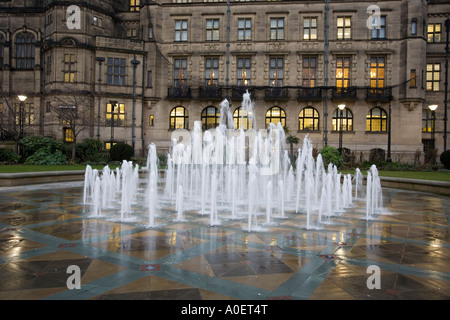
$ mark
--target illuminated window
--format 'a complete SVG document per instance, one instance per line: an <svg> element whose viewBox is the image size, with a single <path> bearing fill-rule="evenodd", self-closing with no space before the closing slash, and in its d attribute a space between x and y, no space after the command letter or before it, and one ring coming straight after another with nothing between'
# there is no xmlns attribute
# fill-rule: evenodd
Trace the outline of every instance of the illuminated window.
<svg viewBox="0 0 450 320"><path fill-rule="evenodd" d="M434 127L434 121L431 110L427 108L422 110L422 132L432 132Z"/></svg>
<svg viewBox="0 0 450 320"><path fill-rule="evenodd" d="M429 63L427 64L426 75L426 90L429 91L439 91L440 77L440 64L438 63Z"/></svg>
<svg viewBox="0 0 450 320"><path fill-rule="evenodd" d="M441 24L428 24L427 29L427 40L430 44L431 43L441 42Z"/></svg>
<svg viewBox="0 0 450 320"><path fill-rule="evenodd" d="M372 57L370 63L370 87L373 88L384 88L385 84L385 57Z"/></svg>
<svg viewBox="0 0 450 320"><path fill-rule="evenodd" d="M201 114L202 128L204 130L212 129L217 127L220 123L220 112L216 107L210 106L202 110Z"/></svg>
<svg viewBox="0 0 450 320"><path fill-rule="evenodd" d="M318 131L319 129L319 114L317 110L315 108L311 107L306 107L301 110L299 114L299 130L302 131Z"/></svg>
<svg viewBox="0 0 450 320"><path fill-rule="evenodd" d="M268 128L270 123L278 124L280 122L283 127L285 126L286 122L286 116L285 111L281 108L276 106L271 108L266 112L266 128Z"/></svg>
<svg viewBox="0 0 450 320"><path fill-rule="evenodd" d="M187 76L187 59L185 58L175 58L174 61L174 87L179 88L186 86Z"/></svg>
<svg viewBox="0 0 450 320"><path fill-rule="evenodd" d="M20 104L15 104L15 108L16 112L15 111L16 119L16 124L18 125L22 124L23 125L32 125L34 122L35 115L34 114L34 104L32 103L25 103L27 104L23 104L22 109Z"/></svg>
<svg viewBox="0 0 450 320"><path fill-rule="evenodd" d="M317 40L317 18L315 17L305 17L303 21L303 40Z"/></svg>
<svg viewBox="0 0 450 320"><path fill-rule="evenodd" d="M304 57L303 60L303 67L302 74L303 80L302 84L304 87L308 87L312 88L316 86L316 80L317 62L317 58L315 57Z"/></svg>
<svg viewBox="0 0 450 320"><path fill-rule="evenodd" d="M284 71L284 60L282 57L274 58L270 58L269 80L271 82L269 83L271 87L282 87L283 85Z"/></svg>
<svg viewBox="0 0 450 320"><path fill-rule="evenodd" d="M351 111L347 108L343 109L345 110L336 109L333 114L332 123L332 130L335 131L352 131L353 129L353 115Z"/></svg>
<svg viewBox="0 0 450 320"><path fill-rule="evenodd" d="M411 69L410 74L410 88L416 88L416 69Z"/></svg>
<svg viewBox="0 0 450 320"><path fill-rule="evenodd" d="M336 87L339 88L348 88L350 85L350 57L337 57L336 60Z"/></svg>
<svg viewBox="0 0 450 320"><path fill-rule="evenodd" d="M371 132L386 132L387 130L387 116L386 112L382 109L378 107L376 107L371 109L367 115L366 120L366 131Z"/></svg>
<svg viewBox="0 0 450 320"><path fill-rule="evenodd" d="M337 20L337 39L340 40L344 40L351 39L351 17L338 17Z"/></svg>
<svg viewBox="0 0 450 320"><path fill-rule="evenodd" d="M67 83L71 83L75 82L76 70L75 72L76 66L75 68L76 63L74 54L65 54L64 57L64 68L63 72L64 76L64 82Z"/></svg>
<svg viewBox="0 0 450 320"><path fill-rule="evenodd" d="M70 128L65 128L63 129L64 135L64 140L66 143L70 143L74 142L74 133L72 129Z"/></svg>
<svg viewBox="0 0 450 320"><path fill-rule="evenodd" d="M250 86L251 82L251 58L247 57L241 57L237 59L237 85L240 86Z"/></svg>
<svg viewBox="0 0 450 320"><path fill-rule="evenodd" d="M205 58L205 81L207 86L213 86L218 85L219 62L219 58Z"/></svg>
<svg viewBox="0 0 450 320"><path fill-rule="evenodd" d="M253 114L247 111L242 110L241 106L237 108L233 114L234 123L235 129L240 129L242 128L244 130L253 129Z"/></svg>
<svg viewBox="0 0 450 320"><path fill-rule="evenodd" d="M111 103L107 103L106 114L106 126L124 126L125 124L125 104L121 103L116 103L113 107Z"/></svg>
<svg viewBox="0 0 450 320"><path fill-rule="evenodd" d="M154 126L154 115L150 115L149 118L149 126L152 126L150 127Z"/></svg>
<svg viewBox="0 0 450 320"><path fill-rule="evenodd" d="M139 11L140 11L140 0L130 0L129 7L130 11L134 12Z"/></svg>
<svg viewBox="0 0 450 320"><path fill-rule="evenodd" d="M173 108L170 114L170 123L169 128L172 129L189 129L189 118L187 109L183 107L180 106L178 107Z"/></svg>

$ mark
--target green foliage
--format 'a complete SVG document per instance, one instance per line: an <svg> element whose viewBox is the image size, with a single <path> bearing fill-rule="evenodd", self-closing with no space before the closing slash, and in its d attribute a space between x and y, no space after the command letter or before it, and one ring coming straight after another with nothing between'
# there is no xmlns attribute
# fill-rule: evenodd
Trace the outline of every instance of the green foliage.
<svg viewBox="0 0 450 320"><path fill-rule="evenodd" d="M25 162L26 165L62 165L67 164L67 159L65 155L63 154L61 150L57 150L53 152L50 152L50 148L48 147L42 147L31 156L28 157Z"/></svg>
<svg viewBox="0 0 450 320"><path fill-rule="evenodd" d="M338 167L342 167L343 162L342 158L339 152L336 148L330 146L326 146L318 152L322 155L322 159L325 167L327 167L330 162Z"/></svg>
<svg viewBox="0 0 450 320"><path fill-rule="evenodd" d="M20 159L20 156L16 154L13 150L9 149L0 149L0 162L11 163L18 163Z"/></svg>
<svg viewBox="0 0 450 320"><path fill-rule="evenodd" d="M106 164L108 159L108 155L102 152L103 146L103 142L98 139L87 138L83 142L76 144L76 158L77 162L84 163L99 163Z"/></svg>
<svg viewBox="0 0 450 320"><path fill-rule="evenodd" d="M70 147L69 147L58 141L54 139L48 137L38 136L26 136L19 142L22 147L22 158L26 159L31 156L39 150L43 148L50 153L54 153L58 150L65 155L69 155L70 151Z"/></svg>
<svg viewBox="0 0 450 320"><path fill-rule="evenodd" d="M118 143L114 145L113 145L110 150L110 157L111 161L118 161L122 162L124 160L130 161L133 155L133 147L125 143Z"/></svg>
<svg viewBox="0 0 450 320"><path fill-rule="evenodd" d="M443 164L446 169L450 169L450 150L445 150L447 151L442 152L440 156L440 160L442 164Z"/></svg>

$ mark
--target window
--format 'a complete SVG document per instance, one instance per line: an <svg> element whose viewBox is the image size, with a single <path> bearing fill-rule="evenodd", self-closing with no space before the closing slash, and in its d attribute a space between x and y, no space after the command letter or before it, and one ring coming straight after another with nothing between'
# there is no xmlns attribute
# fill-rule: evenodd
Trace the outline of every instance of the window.
<svg viewBox="0 0 450 320"><path fill-rule="evenodd" d="M206 41L219 41L219 19L207 19L206 22Z"/></svg>
<svg viewBox="0 0 450 320"><path fill-rule="evenodd" d="M147 71L147 88L151 88L152 86L152 71Z"/></svg>
<svg viewBox="0 0 450 320"><path fill-rule="evenodd" d="M387 130L387 116L386 112L382 109L378 107L376 107L371 109L367 115L366 120L366 131L369 132L386 132Z"/></svg>
<svg viewBox="0 0 450 320"><path fill-rule="evenodd" d="M411 22L411 35L417 35L417 20L415 19L414 18Z"/></svg>
<svg viewBox="0 0 450 320"><path fill-rule="evenodd" d="M351 17L338 17L337 20L337 38L338 40L351 39Z"/></svg>
<svg viewBox="0 0 450 320"><path fill-rule="evenodd" d="M269 63L269 79L270 83L269 83L271 87L281 87L283 86L284 68L284 59L281 57L271 57Z"/></svg>
<svg viewBox="0 0 450 320"><path fill-rule="evenodd" d="M187 75L187 59L185 58L175 58L174 61L174 87L179 88L181 88L186 85Z"/></svg>
<svg viewBox="0 0 450 320"><path fill-rule="evenodd" d="M126 30L126 34L127 38L137 38L137 28L129 28Z"/></svg>
<svg viewBox="0 0 450 320"><path fill-rule="evenodd" d="M283 127L285 126L286 122L286 116L285 112L282 108L275 106L271 108L266 112L266 128L268 128L270 123L278 124L280 122Z"/></svg>
<svg viewBox="0 0 450 320"><path fill-rule="evenodd" d="M202 110L201 114L202 128L204 130L212 129L217 127L220 123L220 112L216 107L210 106Z"/></svg>
<svg viewBox="0 0 450 320"><path fill-rule="evenodd" d="M433 132L434 124L435 126L434 122L433 115L431 110L427 108L428 109L423 109L422 114L422 132Z"/></svg>
<svg viewBox="0 0 450 320"><path fill-rule="evenodd" d="M341 88L348 88L350 85L350 57L337 57L336 60L336 86L338 89Z"/></svg>
<svg viewBox="0 0 450 320"><path fill-rule="evenodd" d="M103 19L96 16L93 16L92 24L95 26L100 27L102 27Z"/></svg>
<svg viewBox="0 0 450 320"><path fill-rule="evenodd" d="M303 40L317 40L317 18L315 17L305 17L303 21Z"/></svg>
<svg viewBox="0 0 450 320"><path fill-rule="evenodd" d="M251 58L247 57L241 57L237 59L237 85L240 86L250 86L251 82Z"/></svg>
<svg viewBox="0 0 450 320"><path fill-rule="evenodd" d="M315 108L311 107L306 107L301 110L299 114L299 130L302 131L318 131L319 129L319 114L317 110Z"/></svg>
<svg viewBox="0 0 450 320"><path fill-rule="evenodd" d="M332 123L332 130L335 131L352 131L353 129L353 115L351 111L347 108L343 109L345 110L336 109L333 114Z"/></svg>
<svg viewBox="0 0 450 320"><path fill-rule="evenodd" d="M154 115L150 115L149 118L149 126L152 127L154 126Z"/></svg>
<svg viewBox="0 0 450 320"><path fill-rule="evenodd" d="M284 40L284 18L271 18L270 21L270 40Z"/></svg>
<svg viewBox="0 0 450 320"><path fill-rule="evenodd" d="M125 104L121 103L115 103L113 107L111 103L107 103L106 114L106 126L124 126L125 124Z"/></svg>
<svg viewBox="0 0 450 320"><path fill-rule="evenodd" d="M312 88L316 86L316 80L317 62L317 58L315 57L304 57L303 59L302 82L302 86Z"/></svg>
<svg viewBox="0 0 450 320"><path fill-rule="evenodd" d="M217 58L205 58L205 82L207 86L214 86L218 85L218 77L219 59Z"/></svg>
<svg viewBox="0 0 450 320"><path fill-rule="evenodd" d="M385 57L371 57L370 68L370 87L373 88L384 88L385 84Z"/></svg>
<svg viewBox="0 0 450 320"><path fill-rule="evenodd" d="M178 42L185 42L189 39L187 39L188 29L188 20L176 20L175 23L175 41Z"/></svg>
<svg viewBox="0 0 450 320"><path fill-rule="evenodd" d="M441 24L428 24L427 29L427 40L429 43L433 43L440 42L441 40Z"/></svg>
<svg viewBox="0 0 450 320"><path fill-rule="evenodd" d="M153 26L149 26L148 31L148 38L149 40L153 40L154 38Z"/></svg>
<svg viewBox="0 0 450 320"><path fill-rule="evenodd" d="M410 88L416 88L416 69L411 69L410 74Z"/></svg>
<svg viewBox="0 0 450 320"><path fill-rule="evenodd" d="M64 80L65 83L71 83L75 82L76 70L76 66L75 68L76 63L74 54L65 54L64 56L64 60L63 64L64 64L63 68Z"/></svg>
<svg viewBox="0 0 450 320"><path fill-rule="evenodd" d="M251 33L252 20L248 18L249 19L238 19L238 41L251 41L252 37L251 38L252 31Z"/></svg>
<svg viewBox="0 0 450 320"><path fill-rule="evenodd" d="M386 37L386 16L379 16L379 28L375 28L375 27L372 29L371 36L372 39L385 39ZM376 17L372 19L375 20L378 18Z"/></svg>
<svg viewBox="0 0 450 320"><path fill-rule="evenodd" d="M180 106L173 108L170 114L170 129L189 129L189 120L188 111L183 107L181 106Z"/></svg>
<svg viewBox="0 0 450 320"><path fill-rule="evenodd" d="M130 0L129 7L130 11L134 12L139 11L140 11L140 0Z"/></svg>
<svg viewBox="0 0 450 320"><path fill-rule="evenodd" d="M19 125L32 125L34 122L34 104L32 103L25 103L27 104L23 104L23 108L21 108L21 104L17 104L15 105L16 113L15 111L16 117L16 124Z"/></svg>
<svg viewBox="0 0 450 320"><path fill-rule="evenodd" d="M4 46L5 40L3 35L1 33L0 35L0 68L3 67L4 61Z"/></svg>
<svg viewBox="0 0 450 320"><path fill-rule="evenodd" d="M242 128L244 130L253 129L253 114L250 112L246 110L242 110L241 106L237 108L233 114L235 129L240 129Z"/></svg>
<svg viewBox="0 0 450 320"><path fill-rule="evenodd" d="M106 150L110 150L113 145L117 144L117 142L111 141L107 142L105 142L105 148Z"/></svg>
<svg viewBox="0 0 450 320"><path fill-rule="evenodd" d="M123 58L108 58L107 61L107 84L112 85L125 85L126 67L126 60Z"/></svg>
<svg viewBox="0 0 450 320"><path fill-rule="evenodd" d="M440 64L438 63L429 63L427 64L426 75L426 90L429 91L439 91L440 75Z"/></svg>
<svg viewBox="0 0 450 320"><path fill-rule="evenodd" d="M48 26L52 24L53 22L53 17L52 13L49 13L46 17L46 25Z"/></svg>
<svg viewBox="0 0 450 320"><path fill-rule="evenodd" d="M34 68L35 64L35 38L33 34L29 32L20 32L16 37L15 45L16 47L16 69L30 69Z"/></svg>
<svg viewBox="0 0 450 320"><path fill-rule="evenodd" d="M73 143L74 141L74 133L72 129L70 128L63 128L64 140L64 142L69 143Z"/></svg>

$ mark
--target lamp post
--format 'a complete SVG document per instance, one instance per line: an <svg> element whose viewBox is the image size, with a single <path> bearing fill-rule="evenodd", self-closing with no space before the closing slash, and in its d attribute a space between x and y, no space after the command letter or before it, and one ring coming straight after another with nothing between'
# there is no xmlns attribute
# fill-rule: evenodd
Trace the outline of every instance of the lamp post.
<svg viewBox="0 0 450 320"><path fill-rule="evenodd" d="M432 113L432 122L431 126L432 128L431 135L432 145L432 149L435 149L435 122L436 118L435 111L437 109L438 105L430 105L428 106Z"/></svg>
<svg viewBox="0 0 450 320"><path fill-rule="evenodd" d="M115 116L115 107L117 103L117 101L110 101L111 109L111 137L110 139L111 143L111 147L112 147L114 140L114 134Z"/></svg>
<svg viewBox="0 0 450 320"><path fill-rule="evenodd" d="M131 62L133 66L133 95L132 114L132 143L133 155L135 155L135 123L136 117L135 117L136 91L136 69L137 67L140 63L140 61L136 59L135 55L134 58Z"/></svg>
<svg viewBox="0 0 450 320"><path fill-rule="evenodd" d="M99 68L98 87L98 106L97 125L97 139L100 139L100 125L101 117L100 113L101 103L101 81L102 83L101 76L101 72L102 62L106 61L105 60L105 58L101 57L96 57L96 60L99 64Z"/></svg>
<svg viewBox="0 0 450 320"><path fill-rule="evenodd" d="M340 111L339 120L339 151L342 156L343 150L342 151L343 130L343 124L342 126L343 118L343 110L345 109L346 105L344 104L339 104L338 107Z"/></svg>
<svg viewBox="0 0 450 320"><path fill-rule="evenodd" d="M19 107L19 117L18 121L19 127L19 131L17 139L17 146L16 146L18 154L21 154L21 150L19 146L19 140L23 137L24 121L24 103L27 98L27 96L23 95L18 95L18 98L20 102Z"/></svg>
<svg viewBox="0 0 450 320"><path fill-rule="evenodd" d="M450 51L449 46L450 21L450 17L445 21L446 33L446 45L445 50L446 54L445 59L445 83L444 81L445 89L444 110L444 133L443 137L444 143L444 148L443 152L447 150L447 127L448 113L447 109L448 93L448 59Z"/></svg>

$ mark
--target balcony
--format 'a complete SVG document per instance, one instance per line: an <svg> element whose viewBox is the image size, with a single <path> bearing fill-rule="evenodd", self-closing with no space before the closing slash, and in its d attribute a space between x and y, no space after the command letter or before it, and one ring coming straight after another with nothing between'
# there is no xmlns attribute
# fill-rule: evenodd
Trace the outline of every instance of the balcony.
<svg viewBox="0 0 450 320"><path fill-rule="evenodd" d="M300 87L298 90L297 96L297 100L300 101L318 101L322 100L322 88L318 87Z"/></svg>
<svg viewBox="0 0 450 320"><path fill-rule="evenodd" d="M289 98L289 92L288 88L284 87L269 87L271 88L266 88L265 91L264 99L268 101L287 101Z"/></svg>
<svg viewBox="0 0 450 320"><path fill-rule="evenodd" d="M355 101L357 98L357 91L355 87L339 88L335 87L333 88L332 89L332 100L334 100Z"/></svg>
<svg viewBox="0 0 450 320"><path fill-rule="evenodd" d="M251 97L254 97L254 93L255 91L253 87L245 86L234 86L230 89L232 89L231 96L232 99L237 100L241 100L243 99L243 95L248 91L249 92Z"/></svg>
<svg viewBox="0 0 450 320"><path fill-rule="evenodd" d="M222 100L223 98L222 87L217 85L211 85L207 86L199 87L199 93L198 97L199 99L210 100Z"/></svg>
<svg viewBox="0 0 450 320"><path fill-rule="evenodd" d="M191 99L191 89L187 86L176 86L174 87L169 87L168 90L167 99L176 100L187 100Z"/></svg>
<svg viewBox="0 0 450 320"><path fill-rule="evenodd" d="M386 87L382 88L367 88L366 91L366 99L367 101L378 102L388 102L392 100L392 88L390 87Z"/></svg>

